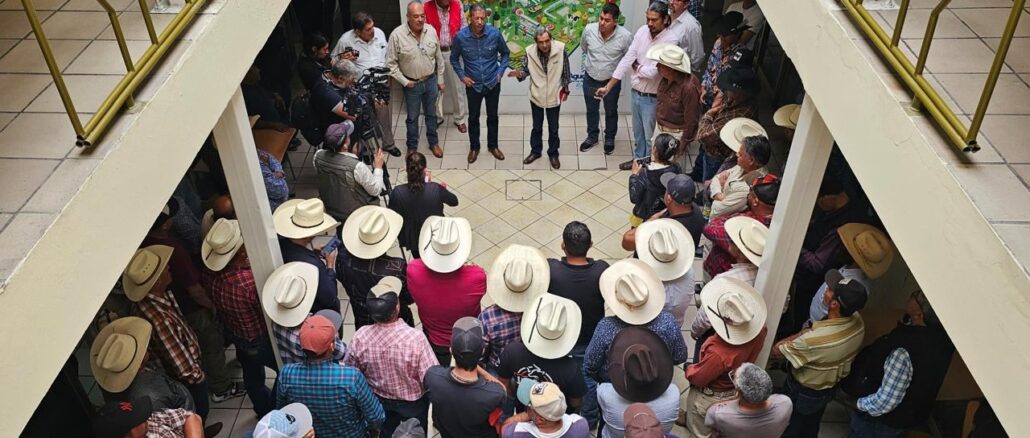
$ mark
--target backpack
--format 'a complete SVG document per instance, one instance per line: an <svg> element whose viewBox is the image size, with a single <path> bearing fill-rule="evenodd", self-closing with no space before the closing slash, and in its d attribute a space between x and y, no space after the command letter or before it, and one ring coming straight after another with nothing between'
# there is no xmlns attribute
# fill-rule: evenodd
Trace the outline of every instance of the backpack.
<svg viewBox="0 0 1030 438"><path fill-rule="evenodd" d="M310 93L305 93L294 98L290 106L290 119L291 125L299 130L308 143L317 147L322 142L324 134L319 120L314 116L313 111L310 105Z"/></svg>

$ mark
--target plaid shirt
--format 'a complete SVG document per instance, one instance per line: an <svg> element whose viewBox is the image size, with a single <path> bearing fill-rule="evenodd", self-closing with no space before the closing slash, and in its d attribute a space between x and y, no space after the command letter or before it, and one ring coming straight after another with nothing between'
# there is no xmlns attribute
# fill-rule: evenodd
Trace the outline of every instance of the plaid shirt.
<svg viewBox="0 0 1030 438"><path fill-rule="evenodd" d="M280 408L291 403L303 403L312 413L314 430L319 438L363 438L367 429L378 429L385 419L385 415L382 405L370 389L363 375L355 368L339 364L330 360L324 360L316 362L295 363L284 366L279 376L275 407Z"/></svg>
<svg viewBox="0 0 1030 438"><path fill-rule="evenodd" d="M884 364L884 377L881 385L875 393L859 398L856 403L858 409L876 417L892 412L903 400L912 379L913 367L909 354L904 348L897 348L891 352Z"/></svg>
<svg viewBox="0 0 1030 438"><path fill-rule="evenodd" d="M596 328L592 339L585 352L583 362L583 368L585 375L597 382L608 382L609 357L609 351L617 334L630 325L614 316L610 316L601 319ZM667 311L662 311L655 319L637 327L642 327L656 334L666 345L669 350L674 365L683 364L688 359L688 351L680 327L673 315Z"/></svg>
<svg viewBox="0 0 1030 438"><path fill-rule="evenodd" d="M184 436L184 427L187 419L194 414L184 409L163 409L154 411L148 419L146 425L146 438L178 438Z"/></svg>
<svg viewBox="0 0 1030 438"><path fill-rule="evenodd" d="M151 346L171 376L187 384L196 384L201 382L206 378L200 363L201 353L197 337L184 320L175 300L168 291L151 291L145 298L135 304L135 314L149 321L153 327Z"/></svg>
<svg viewBox="0 0 1030 438"><path fill-rule="evenodd" d="M272 326L273 330L273 334L278 347L280 358L283 365L294 363L302 362L306 359L306 355L303 351L300 345L299 334L300 325L293 327L283 327L273 322ZM347 352L347 346L338 336L335 342L332 360L336 362L342 362Z"/></svg>
<svg viewBox="0 0 1030 438"><path fill-rule="evenodd" d="M403 320L398 319L390 323L379 323L359 328L354 335L344 363L358 369L365 375L372 390L377 396L392 400L415 401L423 396L424 390L422 384L426 371L438 362L426 337L422 332L407 325Z"/></svg>
<svg viewBox="0 0 1030 438"><path fill-rule="evenodd" d="M481 360L482 365L488 368L497 369L499 365L501 353L508 344L520 337L520 329L522 314L507 311L496 305L491 305L482 311L478 317L483 328L484 336L485 350Z"/></svg>
<svg viewBox="0 0 1030 438"><path fill-rule="evenodd" d="M228 329L234 336L249 341L265 335L267 331L256 285L249 263L243 265L232 262L220 272L207 272L208 288L213 302Z"/></svg>
<svg viewBox="0 0 1030 438"><path fill-rule="evenodd" d="M719 131L732 119L744 117L753 119L757 113L751 101L743 102L739 102L732 106L723 105L717 108L713 108L704 113L698 124L696 138L703 148L705 153L714 159L723 160L733 155L733 151L722 142Z"/></svg>
<svg viewBox="0 0 1030 438"><path fill-rule="evenodd" d="M755 219L767 226L771 223L772 216L764 217L754 213L750 209L739 213L721 216L711 220L704 228L704 236L708 238L712 243L711 251L703 263L703 269L710 277L714 277L731 269L732 266L735 261L729 251L729 247L733 244L731 239L725 228L725 223L729 218L739 216L747 216Z"/></svg>

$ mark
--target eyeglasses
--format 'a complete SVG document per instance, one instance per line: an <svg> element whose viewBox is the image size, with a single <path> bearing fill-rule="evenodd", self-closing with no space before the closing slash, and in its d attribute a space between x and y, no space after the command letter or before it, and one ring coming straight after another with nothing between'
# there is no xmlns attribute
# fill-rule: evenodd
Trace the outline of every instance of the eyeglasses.
<svg viewBox="0 0 1030 438"><path fill-rule="evenodd" d="M720 319L726 326L730 325L730 321L728 317L723 316L720 312L706 305L707 310ZM726 340L729 341L731 337L729 330L726 330ZM716 307L718 310L718 302Z"/></svg>

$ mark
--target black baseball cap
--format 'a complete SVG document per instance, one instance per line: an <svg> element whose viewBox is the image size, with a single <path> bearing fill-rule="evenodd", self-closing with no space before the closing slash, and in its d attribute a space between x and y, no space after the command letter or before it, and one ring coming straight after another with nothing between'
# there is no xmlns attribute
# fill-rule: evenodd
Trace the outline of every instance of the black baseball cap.
<svg viewBox="0 0 1030 438"><path fill-rule="evenodd" d="M691 203L695 197L696 191L696 184L688 175L682 174L677 174L673 172L668 172L660 176L660 181L672 199L678 203L683 204Z"/></svg>
<svg viewBox="0 0 1030 438"><path fill-rule="evenodd" d="M149 397L144 396L130 401L115 401L107 403L98 411L93 423L93 431L95 436L99 438L121 438L133 428L147 421L153 412L152 404Z"/></svg>
<svg viewBox="0 0 1030 438"><path fill-rule="evenodd" d="M718 76L717 85L721 91L734 91L747 94L752 96L757 94L760 86L755 71L749 66L737 66L728 69Z"/></svg>
<svg viewBox="0 0 1030 438"><path fill-rule="evenodd" d="M399 278L392 276L388 276L381 279L376 285L371 288L366 298L366 307L371 318L375 321L380 322L384 322L388 320L393 316L399 301L399 295L402 283Z"/></svg>
<svg viewBox="0 0 1030 438"><path fill-rule="evenodd" d="M483 328L479 320L473 317L463 317L456 321L452 328L451 345L451 351L454 356L469 360L481 358L484 350L483 333Z"/></svg>
<svg viewBox="0 0 1030 438"><path fill-rule="evenodd" d="M865 286L859 281L853 278L844 277L837 269L830 269L825 275L825 282L829 289L833 290L835 298L839 301L845 312L849 314L861 310L866 304L868 297L868 292Z"/></svg>

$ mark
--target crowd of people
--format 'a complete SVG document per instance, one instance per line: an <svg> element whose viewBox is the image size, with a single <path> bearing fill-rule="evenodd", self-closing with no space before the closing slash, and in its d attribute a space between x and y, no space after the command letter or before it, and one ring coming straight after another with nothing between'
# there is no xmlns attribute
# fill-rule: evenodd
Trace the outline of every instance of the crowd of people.
<svg viewBox="0 0 1030 438"><path fill-rule="evenodd" d="M312 161L319 176L317 199L291 199L280 162L268 153L259 155L283 262L258 288L230 195L215 196L206 212L180 194L168 201L97 317L99 333L91 344L89 364L108 404L99 410L93 426L97 437L197 437L217 435L222 425L206 422L211 404L247 395L258 421L254 437L426 437L437 431L443 437L670 437L677 423L692 437L815 437L827 404L840 397L851 403L851 437L901 436L927 419L954 350L924 295L913 292L898 327L866 347L863 309L894 258L894 248L856 182L833 160L821 185L783 314L769 314L766 292L755 287L781 183L767 168L773 149L766 128L755 120L759 88L752 49L765 21L753 0L732 5L711 23L717 42L705 58L698 0L653 1L646 9L646 24L633 33L618 24L622 11L610 2L583 32L587 134L581 151L603 144L605 154L614 152L621 81L632 87L633 159L623 164L632 209L621 244L633 256L612 262L591 258L592 232L581 220L564 225L559 258L547 258L536 248L512 243L486 267L472 263L472 227L466 218L446 216L443 208L460 202L443 181L434 181L418 142L424 125L430 154L442 157L437 129L449 100L455 128L470 135L469 163L476 161L480 148L480 109L487 102L487 149L498 161L505 158L497 143L499 90L509 62L508 46L480 3L465 7L457 0L409 2L406 22L387 36L365 12L354 13L351 29L331 48L326 36L309 34L296 70L308 93L321 144ZM533 125L526 164L542 157L543 123L547 123L550 167L559 169L558 113L570 83L569 53L540 28L522 66L507 75L528 82ZM370 115L354 103L357 78L380 66L403 88L406 116L404 184L389 187L384 154L401 155L389 128L389 102L376 102ZM799 106L786 105L773 118L789 139L799 119ZM384 119L381 146L371 152L361 124ZM233 345L243 382L232 382L225 346ZM261 108L277 99L255 92L247 107ZM769 368L755 363L771 343ZM780 319L776 334L766 328L768 318ZM696 161L687 159L692 144L699 146ZM599 125L601 105L605 110L604 138Z"/></svg>

